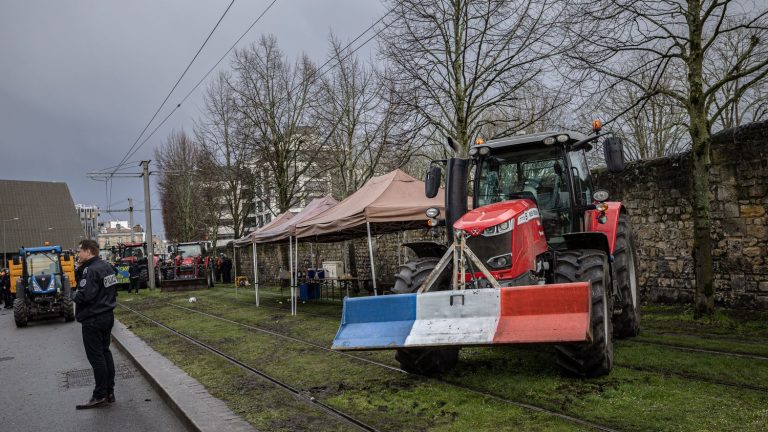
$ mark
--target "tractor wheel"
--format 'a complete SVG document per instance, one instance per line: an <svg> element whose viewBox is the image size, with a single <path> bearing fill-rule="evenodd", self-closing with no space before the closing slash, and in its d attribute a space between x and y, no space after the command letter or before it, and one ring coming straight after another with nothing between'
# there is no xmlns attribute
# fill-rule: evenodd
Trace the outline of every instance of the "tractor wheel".
<svg viewBox="0 0 768 432"><path fill-rule="evenodd" d="M26 327L29 319L28 309L23 299L19 299L15 299L13 304L14 312L14 317L15 323L17 327Z"/></svg>
<svg viewBox="0 0 768 432"><path fill-rule="evenodd" d="M63 277L62 280L61 315L65 318L65 322L70 322L75 319L75 315L73 303L71 296L71 287L70 282L68 277Z"/></svg>
<svg viewBox="0 0 768 432"><path fill-rule="evenodd" d="M64 316L65 322L71 322L75 320L75 314L74 305L72 299L68 297L64 297L62 300L62 315Z"/></svg>
<svg viewBox="0 0 768 432"><path fill-rule="evenodd" d="M621 309L621 314L613 316L613 325L614 337L619 338L636 337L640 331L640 310L638 298L637 254L628 215L622 212L619 217L616 241L614 252L614 264L616 281L621 303L615 306Z"/></svg>
<svg viewBox="0 0 768 432"><path fill-rule="evenodd" d="M140 278L139 276L140 284L140 288L147 288L148 286L149 275L147 267L142 266L140 270Z"/></svg>
<svg viewBox="0 0 768 432"><path fill-rule="evenodd" d="M458 361L459 348L443 348L439 349L421 348L408 349L402 348L397 350L395 358L400 364L402 369L408 372L423 375L431 375L443 373L452 369ZM395 286L392 291L398 294L416 293L420 287L439 262L439 258L431 257L424 257L409 262L401 266L396 278ZM451 273L447 272L444 276L445 282L441 286L447 287Z"/></svg>
<svg viewBox="0 0 768 432"><path fill-rule="evenodd" d="M610 285L608 259L604 251L585 249L583 250L571 250L558 253L556 257L555 278L555 283L586 282L591 282L591 340L586 342L564 344L556 346L558 364L566 374L582 377L596 377L608 374L612 367L613 360L612 319L612 296L606 291Z"/></svg>
<svg viewBox="0 0 768 432"><path fill-rule="evenodd" d="M398 294L415 293L421 286L429 275L439 262L439 258L433 257L423 257L408 262L400 266L392 292ZM449 280L450 276L448 272L444 276L446 285Z"/></svg>

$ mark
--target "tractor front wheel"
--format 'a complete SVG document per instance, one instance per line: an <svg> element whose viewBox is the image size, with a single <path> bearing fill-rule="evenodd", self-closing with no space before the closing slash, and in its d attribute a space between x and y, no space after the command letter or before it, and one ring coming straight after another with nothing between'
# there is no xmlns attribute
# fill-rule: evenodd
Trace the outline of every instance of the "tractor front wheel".
<svg viewBox="0 0 768 432"><path fill-rule="evenodd" d="M29 312L26 304L24 300L18 298L15 299L13 304L14 312L14 317L15 323L17 327L26 327L29 320Z"/></svg>
<svg viewBox="0 0 768 432"><path fill-rule="evenodd" d="M614 256L615 276L620 297L618 306L622 313L613 316L613 322L614 336L618 338L636 337L640 331L640 313L638 291L637 260L637 253L628 215L622 212L619 217Z"/></svg>
<svg viewBox="0 0 768 432"><path fill-rule="evenodd" d="M431 375L444 373L452 369L458 363L459 348L442 348L438 349L426 348L399 348L395 357L404 371L422 375ZM397 275L395 286L392 291L397 294L416 293L421 286L439 262L439 258L431 257L423 257L408 262L401 266ZM446 271L437 285L447 287L450 272Z"/></svg>
<svg viewBox="0 0 768 432"><path fill-rule="evenodd" d="M606 291L610 286L608 258L604 251L586 249L582 250L570 250L557 253L555 269L555 283L590 282L591 286L591 305L590 326L591 340L586 342L562 344L556 346L558 364L566 374L582 377L596 377L608 374L612 368L613 356L612 303L612 295Z"/></svg>
<svg viewBox="0 0 768 432"><path fill-rule="evenodd" d="M75 312L73 303L72 299L68 298L64 298L62 301L62 310L63 308L62 315L64 316L65 322L71 322L75 320Z"/></svg>

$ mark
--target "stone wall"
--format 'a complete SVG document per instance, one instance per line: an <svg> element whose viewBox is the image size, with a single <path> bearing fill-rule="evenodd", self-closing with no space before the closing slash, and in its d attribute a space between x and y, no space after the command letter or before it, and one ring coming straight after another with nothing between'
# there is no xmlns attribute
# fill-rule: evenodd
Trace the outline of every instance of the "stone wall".
<svg viewBox="0 0 768 432"><path fill-rule="evenodd" d="M721 132L713 137L711 177L712 193L711 203L714 251L716 299L718 304L732 307L768 310L768 231L766 227L768 200L768 121ZM628 209L638 246L641 299L646 302L691 303L693 299L693 262L691 257L693 224L689 195L691 166L688 153L670 157L629 163L623 173L613 174L601 169L594 173L595 186L611 191L612 200L621 200ZM314 258L317 268L322 261L333 260L344 261L347 271L365 278L371 273L366 237L343 243L317 244L299 243L299 268L306 268ZM399 234L377 235L374 244L378 278L386 285L392 284L399 263L407 259L407 252L398 247L404 239L410 241L427 238L427 230L419 230ZM259 271L262 283L276 283L280 268L287 269L287 243L279 245L259 245ZM252 275L251 247L238 249L238 274ZM351 256L355 265L350 267Z"/></svg>
<svg viewBox="0 0 768 432"><path fill-rule="evenodd" d="M711 208L716 299L719 305L742 308L768 309L768 233L766 228L768 197L768 122L762 122L724 131L713 136L711 176ZM640 273L641 297L644 301L686 303L692 302L694 294L692 249L693 243L693 225L691 203L688 197L691 167L689 153L671 157L630 163L624 172L617 174L600 171L595 172L595 185L610 191L613 199L623 201L629 210L640 257Z"/></svg>

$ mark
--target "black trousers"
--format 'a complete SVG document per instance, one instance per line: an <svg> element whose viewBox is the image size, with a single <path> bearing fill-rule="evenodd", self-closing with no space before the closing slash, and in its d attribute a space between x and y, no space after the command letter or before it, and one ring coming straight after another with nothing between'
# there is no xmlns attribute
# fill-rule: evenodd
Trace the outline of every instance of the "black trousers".
<svg viewBox="0 0 768 432"><path fill-rule="evenodd" d="M130 283L128 291L129 293L134 290L135 290L136 293L139 293L140 281L139 277L134 277L136 278L131 277L133 278L130 278Z"/></svg>
<svg viewBox="0 0 768 432"><path fill-rule="evenodd" d="M103 398L114 392L114 384L115 372L113 358L112 354L109 348L111 331L114 323L114 316L112 310L86 319L81 322L82 328L83 341L87 357L93 369L95 384L95 388L92 397L98 399Z"/></svg>

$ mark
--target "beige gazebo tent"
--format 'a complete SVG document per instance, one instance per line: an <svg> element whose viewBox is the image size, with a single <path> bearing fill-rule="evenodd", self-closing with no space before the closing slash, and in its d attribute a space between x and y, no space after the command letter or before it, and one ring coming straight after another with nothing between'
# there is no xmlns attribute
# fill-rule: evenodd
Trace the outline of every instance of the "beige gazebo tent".
<svg viewBox="0 0 768 432"><path fill-rule="evenodd" d="M425 194L425 184L398 169L387 174L372 178L360 189L330 209L315 217L298 223L295 229L297 239L308 240L316 242L333 242L367 235L374 293L376 296L376 278L371 235L371 225L378 234L425 227L427 219L425 212L429 207L437 207L444 215L444 191L440 190L435 198L427 198Z"/></svg>
<svg viewBox="0 0 768 432"><path fill-rule="evenodd" d="M254 273L257 269L258 263L256 252L256 244L261 243L268 243L282 241L286 239L289 241L289 257L291 276L291 306L292 314L295 315L297 306L296 293L296 288L298 277L297 271L298 267L298 245L296 239L296 225L304 221L312 218L326 211L334 206L338 203L334 198L330 196L317 198L312 201L300 212L293 217L278 225L262 229L253 234L252 238L254 251Z"/></svg>
<svg viewBox="0 0 768 432"><path fill-rule="evenodd" d="M236 248L252 244L253 250L254 286L256 307L259 305L259 293L258 264L256 256L256 244L255 239L258 234L262 232L272 230L277 228L289 221L294 217L293 213L287 211L280 214L262 227L239 239L233 240L233 261L236 267ZM235 266L235 281L237 276L237 270ZM235 285L237 295L238 289L237 282Z"/></svg>

